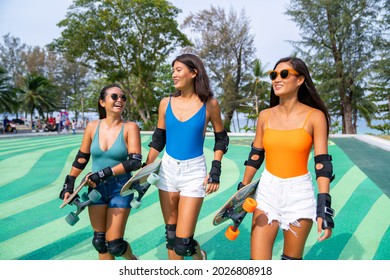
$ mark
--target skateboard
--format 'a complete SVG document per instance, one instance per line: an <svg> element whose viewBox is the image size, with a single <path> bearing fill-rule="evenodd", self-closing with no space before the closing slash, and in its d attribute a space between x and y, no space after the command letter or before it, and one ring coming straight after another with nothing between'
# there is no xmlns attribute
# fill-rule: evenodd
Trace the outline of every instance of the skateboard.
<svg viewBox="0 0 390 280"><path fill-rule="evenodd" d="M159 159L152 163L147 165L142 168L129 179L123 186L120 193L123 196L127 196L137 192L137 197L134 196L130 204L134 208L139 208L142 204L141 200L151 185L155 185L159 179L157 174L159 170L161 164L161 160Z"/></svg>
<svg viewBox="0 0 390 280"><path fill-rule="evenodd" d="M238 228L241 223L245 217L247 213L252 213L256 209L257 203L253 198L254 196L260 179L258 179L243 187L234 194L221 208L214 217L213 221L213 225L216 226L230 219L233 221L234 225L228 227L225 233L226 238L230 240L235 240L240 232Z"/></svg>
<svg viewBox="0 0 390 280"><path fill-rule="evenodd" d="M90 175L92 173L90 172L83 178L78 186L74 191L60 206L61 209L67 205L75 205L77 210L75 212L71 212L65 219L68 224L72 226L76 224L79 220L79 214L89 205L93 202L94 202L98 201L101 197L101 195L98 191L94 189L88 194L84 192L80 199L79 193L83 188L88 186L87 183L86 177Z"/></svg>

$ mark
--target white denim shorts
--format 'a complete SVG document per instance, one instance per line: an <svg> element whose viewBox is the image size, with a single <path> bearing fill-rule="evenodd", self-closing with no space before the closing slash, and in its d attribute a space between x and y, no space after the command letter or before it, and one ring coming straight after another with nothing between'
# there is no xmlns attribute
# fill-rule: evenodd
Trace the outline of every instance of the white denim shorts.
<svg viewBox="0 0 390 280"><path fill-rule="evenodd" d="M290 224L300 227L298 220L301 219L311 219L316 222L316 202L314 192L314 188L312 182L312 178L310 173L300 176L285 179L274 176L266 170L264 170L261 177L259 184L256 191L255 198L258 204L257 208L262 211L264 211L268 218L268 224L275 220L279 222L280 227L285 230L291 230Z"/></svg>
<svg viewBox="0 0 390 280"><path fill-rule="evenodd" d="M179 192L181 196L192 197L205 197L206 192L205 191L204 181L207 175L206 164L206 160L204 155L188 160L177 160L171 157L165 152L162 158L162 161L159 172L159 179L156 185L158 189L169 192Z"/></svg>

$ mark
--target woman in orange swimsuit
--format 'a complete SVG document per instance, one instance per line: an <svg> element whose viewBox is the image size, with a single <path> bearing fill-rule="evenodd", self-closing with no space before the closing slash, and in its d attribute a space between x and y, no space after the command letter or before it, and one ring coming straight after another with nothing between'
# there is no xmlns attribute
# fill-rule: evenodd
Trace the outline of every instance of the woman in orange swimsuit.
<svg viewBox="0 0 390 280"><path fill-rule="evenodd" d="M249 154L242 183L239 184L239 188L251 182L256 172L260 167L265 157L265 168L258 186L255 198L259 204L253 215L251 241L251 259L271 259L273 247L279 227L283 229L284 239L284 245L282 259L302 259L305 243L312 227L313 221L318 221L319 242L331 237L333 225L333 210L330 206L331 200L329 193L330 183L334 178L331 157L328 153L328 139L330 118L324 103L315 88L306 65L301 59L289 57L279 60L269 74L272 81L270 108L263 111L259 114L255 138ZM310 172L308 170L308 160L312 147L314 147L315 170L317 179L318 195L316 201Z"/></svg>

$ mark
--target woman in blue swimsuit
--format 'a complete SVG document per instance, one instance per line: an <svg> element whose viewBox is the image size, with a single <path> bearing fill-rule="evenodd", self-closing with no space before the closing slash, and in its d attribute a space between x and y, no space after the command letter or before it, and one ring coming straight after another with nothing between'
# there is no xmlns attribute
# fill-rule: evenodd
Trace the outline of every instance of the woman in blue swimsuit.
<svg viewBox="0 0 390 280"><path fill-rule="evenodd" d="M218 191L221 172L221 162L223 155L227 150L229 139L222 122L219 104L213 95L209 85L209 79L202 62L197 56L190 54L182 54L172 62L172 78L177 92L172 95L161 100L159 107L158 123L150 144L150 150L146 162L148 164L153 162L166 145L159 173L160 180L157 184L162 212L166 226L166 246L168 250L168 258L172 260L180 260L187 256L191 256L197 260L207 259L205 251L200 249L200 245L194 238L194 234L197 220L205 195ZM205 157L203 151L206 128L210 121L215 133L214 159L212 163L211 171L207 174Z"/></svg>

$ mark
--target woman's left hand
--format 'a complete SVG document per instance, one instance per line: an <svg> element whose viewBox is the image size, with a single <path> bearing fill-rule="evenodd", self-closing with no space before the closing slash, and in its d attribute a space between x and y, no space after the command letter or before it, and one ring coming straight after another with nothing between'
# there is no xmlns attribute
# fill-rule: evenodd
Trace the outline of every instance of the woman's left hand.
<svg viewBox="0 0 390 280"><path fill-rule="evenodd" d="M332 228L330 228L322 229L322 219L323 218L319 217L317 219L317 226L318 236L317 240L320 242L327 239L331 237L332 233Z"/></svg>
<svg viewBox="0 0 390 280"><path fill-rule="evenodd" d="M218 191L219 187L219 183L211 183L207 182L209 181L209 176L211 175L207 175L207 176L204 181L204 185L206 190L206 195L210 194L214 192Z"/></svg>

